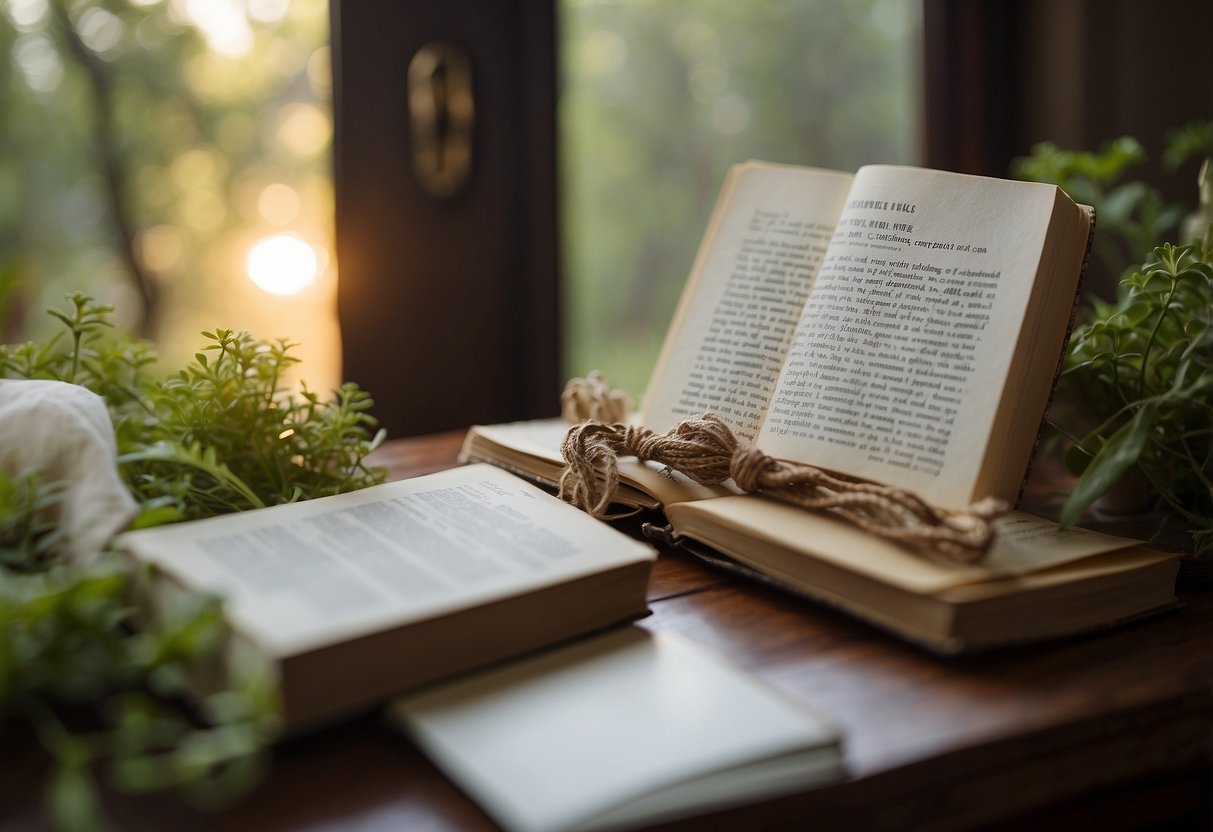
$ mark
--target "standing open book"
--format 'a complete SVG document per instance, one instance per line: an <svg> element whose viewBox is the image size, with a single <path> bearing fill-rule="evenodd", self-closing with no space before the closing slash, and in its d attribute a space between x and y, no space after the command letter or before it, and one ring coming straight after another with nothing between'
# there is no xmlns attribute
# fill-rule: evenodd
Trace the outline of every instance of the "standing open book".
<svg viewBox="0 0 1213 832"><path fill-rule="evenodd" d="M1090 227L1089 215L1055 187L900 167L866 166L854 176L749 162L731 171L648 389L642 423L665 431L681 419L712 410L770 455L908 488L934 504L957 507L984 496L1016 498L1054 379L1073 307Z"/></svg>
<svg viewBox="0 0 1213 832"><path fill-rule="evenodd" d="M1060 363L1092 230L1092 214L1052 186L901 167L869 166L848 174L752 162L732 168L719 198L647 392L639 421L657 432L705 412L714 412L768 455L906 489L938 506L955 509L990 495L1014 502L1022 486ZM778 580L904 631L899 615L874 614L869 589L838 593L838 577L805 576L788 564L818 560L838 537L820 532L838 522L783 506L769 513L761 496L729 496L727 488L705 489L662 469L632 461L621 468L628 486L619 500L664 509L675 533L690 535L769 575L766 540L779 528L777 550L798 554L779 568ZM1170 599L1174 563L1144 554L1113 572L1127 582L1138 568L1154 576L1150 589L1092 608L1085 617L1025 629L982 623L982 634L960 632L949 614L910 635L948 649L1080 629L1153 609ZM524 424L473 429L464 453L551 481L559 467L556 424ZM1006 583L1006 565L959 578L957 582L1000 581L999 596L1038 597ZM1075 561L1072 551L1036 538L1046 556L1032 560L1031 573ZM863 564L865 552L852 549L830 562ZM1083 592L1088 579L1073 573L1059 582ZM907 553L911 570L936 568ZM843 583L869 571L858 565ZM1130 545L1104 542L1103 551ZM921 595L914 582L900 588Z"/></svg>

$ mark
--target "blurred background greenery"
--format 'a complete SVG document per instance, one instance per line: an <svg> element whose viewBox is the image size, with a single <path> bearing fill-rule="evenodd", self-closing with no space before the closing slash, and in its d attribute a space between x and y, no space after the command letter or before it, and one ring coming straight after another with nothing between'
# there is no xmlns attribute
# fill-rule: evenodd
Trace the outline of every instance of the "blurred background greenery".
<svg viewBox="0 0 1213 832"><path fill-rule="evenodd" d="M311 386L326 389L340 381L340 344L334 309L336 265L333 261L328 10L324 0L0 0L0 154L0 272L3 342L38 336L51 323L41 312L75 289L117 306L120 324L153 337L171 365L194 351L200 330L220 326L299 341L303 372ZM850 170L868 162L912 163L918 159L920 11L916 0L697 0L562 0L559 7L562 71L560 109L565 291L566 375L598 369L639 398L728 164L752 158Z"/></svg>
<svg viewBox="0 0 1213 832"><path fill-rule="evenodd" d="M41 310L61 306L64 294L78 289L116 306L120 325L153 338L173 366L200 345L199 330L222 326L301 341L298 354L312 375L332 387L339 371L332 257L332 192L328 154L332 130L329 97L328 7L322 0L110 0L6 0L0 30L0 114L0 274L10 287L2 334L6 342L35 337L52 324Z"/></svg>
<svg viewBox="0 0 1213 832"><path fill-rule="evenodd" d="M705 0L672 4L658 0L564 0L560 17L563 79L560 107L565 268L565 375L581 375L594 368L638 398L642 393L728 165L751 158L847 170L869 163L914 163L919 158L920 4L911 0Z"/></svg>

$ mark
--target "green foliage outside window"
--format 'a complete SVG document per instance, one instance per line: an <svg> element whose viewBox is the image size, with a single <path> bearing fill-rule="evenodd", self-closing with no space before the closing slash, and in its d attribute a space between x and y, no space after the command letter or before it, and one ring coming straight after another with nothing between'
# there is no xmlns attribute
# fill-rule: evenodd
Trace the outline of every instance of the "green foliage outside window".
<svg viewBox="0 0 1213 832"><path fill-rule="evenodd" d="M7 339L38 336L48 331L40 311L72 291L85 291L121 310L120 327L170 343L185 339L208 321L229 319L224 303L231 279L240 279L243 254L260 235L290 228L326 243L332 227L327 153L331 128L328 111L327 4L322 0L251 0L241 12L226 3L188 3L171 0L8 0L0 5L0 211L0 287L11 289L0 323Z"/></svg>
<svg viewBox="0 0 1213 832"><path fill-rule="evenodd" d="M610 382L637 397L643 390L728 165L753 158L851 171L868 163L916 163L918 5L904 0L775 0L695 2L566 0L561 12L564 77L560 105L566 289L566 376L582 376L591 369L601 369Z"/></svg>

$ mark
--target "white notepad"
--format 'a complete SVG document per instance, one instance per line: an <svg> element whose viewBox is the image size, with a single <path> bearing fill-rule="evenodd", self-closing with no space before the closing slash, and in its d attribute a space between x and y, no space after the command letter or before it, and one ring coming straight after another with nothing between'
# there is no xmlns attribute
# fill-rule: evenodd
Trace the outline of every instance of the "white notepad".
<svg viewBox="0 0 1213 832"><path fill-rule="evenodd" d="M837 732L818 715L786 698L746 672L683 639L632 626L400 698L392 706L392 715L437 764L505 828L522 832L619 829L799 791L838 779L843 772Z"/></svg>

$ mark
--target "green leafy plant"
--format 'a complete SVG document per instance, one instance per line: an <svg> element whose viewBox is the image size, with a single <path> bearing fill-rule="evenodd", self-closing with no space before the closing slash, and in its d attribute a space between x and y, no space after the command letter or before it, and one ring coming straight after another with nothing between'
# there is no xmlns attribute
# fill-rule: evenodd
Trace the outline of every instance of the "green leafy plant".
<svg viewBox="0 0 1213 832"><path fill-rule="evenodd" d="M0 734L18 724L28 725L56 763L46 798L57 824L66 829L102 828L93 775L103 767L116 788L137 792L176 787L195 800L210 804L239 792L255 780L275 724L275 693L266 678L244 676L191 711L182 705L186 674L199 663L217 661L226 630L218 601L198 597L168 618L130 627L130 595L138 581L127 560L108 553L85 565L66 560L59 530L44 519L67 486L0 475L0 667ZM82 385L104 397L114 423L121 473L141 506L138 525L149 525L340 493L380 482L384 471L366 465L365 456L383 440L368 412L372 400L354 384L345 384L327 400L306 389L294 394L283 379L295 360L286 341L265 341L223 329L203 334L208 342L186 368L158 378L156 356L149 343L112 336L112 308L76 293L65 310L49 311L64 327L47 340L0 347L0 377L59 380Z"/></svg>
<svg viewBox="0 0 1213 832"><path fill-rule="evenodd" d="M299 396L284 395L283 372L296 361L288 352L292 345L284 341L265 342L226 330L202 333L210 342L187 368L147 388L138 408L129 408L120 426L120 462L136 496L146 501L172 499L178 517L195 517L330 495L361 488L382 480L382 473L367 468L362 459L382 440L382 432L372 436L371 398L354 384L346 383L327 401L304 388Z"/></svg>
<svg viewBox="0 0 1213 832"><path fill-rule="evenodd" d="M178 705L188 667L215 658L226 629L218 601L200 597L170 618L152 621L136 633L127 627L132 576L125 561L111 554L87 565L72 564L63 557L59 531L39 518L62 497L63 487L40 484L33 478L16 481L0 473L0 625L6 637L0 642L0 733L9 733L17 722L28 725L56 764L45 795L57 826L74 830L104 828L93 778L100 765L119 788L135 792L179 786L196 801L213 802L248 788L262 767L265 745L273 730L276 708L268 681L250 677L201 703L197 714Z"/></svg>
<svg viewBox="0 0 1213 832"><path fill-rule="evenodd" d="M108 338L113 310L82 294L69 295L70 310L50 312L66 329L47 341L0 348L0 374L12 378L55 379L83 385L105 398L115 426L122 475L145 510L139 525L196 518L350 491L382 481L383 471L368 467L363 460L383 439L368 411L374 402L356 384L345 383L328 400L305 388L296 395L285 385L285 373L297 360L289 352L294 345L284 340L266 341L226 329L202 333L209 342L186 368L158 379L153 376L157 358L147 342Z"/></svg>
<svg viewBox="0 0 1213 832"><path fill-rule="evenodd" d="M1210 250L1199 245L1174 246L1166 244L1156 248L1148 261L1122 281L1122 295L1116 304L1096 303L1092 316L1073 333L1062 377L1064 385L1084 396L1082 412L1095 415L1101 422L1073 439L1066 463L1079 478L1062 512L1062 524L1072 524L1099 497L1106 493L1132 469L1141 471L1165 506L1185 520L1191 530L1197 554L1213 550L1213 264Z"/></svg>
<svg viewBox="0 0 1213 832"><path fill-rule="evenodd" d="M1136 489L1140 509L1157 502L1181 519L1192 535L1194 551L1203 554L1213 549L1213 443L1209 437L1213 426L1213 335L1210 331L1213 304L1211 239L1181 247L1164 242L1184 213L1184 207L1165 203L1158 191L1143 182L1126 180L1128 170L1147 161L1143 147L1129 136L1106 143L1098 152L1061 150L1049 142L1035 146L1031 156L1015 161L1012 173L1022 178L1058 184L1076 200L1096 206L1098 219L1092 251L1111 275L1119 277L1114 301L1093 297L1071 337L1051 416L1054 429L1069 440L1066 465L1078 478L1061 514L1063 525L1072 524L1097 501L1107 501L1119 492ZM1213 155L1213 121L1192 123L1168 133L1163 166L1172 173L1193 158Z"/></svg>

